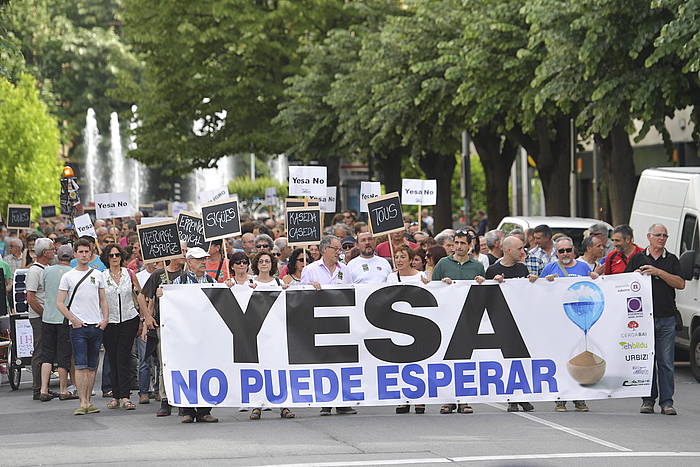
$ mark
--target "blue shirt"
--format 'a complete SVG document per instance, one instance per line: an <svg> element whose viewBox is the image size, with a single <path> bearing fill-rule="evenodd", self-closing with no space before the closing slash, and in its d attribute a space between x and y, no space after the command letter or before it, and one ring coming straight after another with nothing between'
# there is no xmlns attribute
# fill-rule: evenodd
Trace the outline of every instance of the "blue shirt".
<svg viewBox="0 0 700 467"><path fill-rule="evenodd" d="M546 265L542 271L539 277L545 277L552 274L556 275L559 277L583 277L588 276L591 271L589 266L584 262L576 260L572 266L564 268L565 272L557 261Z"/></svg>
<svg viewBox="0 0 700 467"><path fill-rule="evenodd" d="M106 267L101 260L99 256L96 256L94 260L89 263L88 266L101 272L107 269ZM76 260L75 258L71 260L70 265L74 269L77 265L77 258Z"/></svg>

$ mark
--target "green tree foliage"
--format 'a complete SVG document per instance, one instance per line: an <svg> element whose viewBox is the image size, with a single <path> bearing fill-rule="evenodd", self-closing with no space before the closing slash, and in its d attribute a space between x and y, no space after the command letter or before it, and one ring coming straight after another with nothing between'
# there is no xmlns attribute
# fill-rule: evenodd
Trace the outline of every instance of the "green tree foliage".
<svg viewBox="0 0 700 467"><path fill-rule="evenodd" d="M273 179L267 177L257 178L255 180L245 177L237 177L228 184L229 193L237 193L240 200L258 198L264 199L265 195L265 189L271 187L277 187L277 195L280 200L282 200L288 196L288 183L280 183Z"/></svg>
<svg viewBox="0 0 700 467"><path fill-rule="evenodd" d="M57 204L60 192L60 179L62 164L59 156L60 140L55 120L49 113L46 105L41 102L32 77L28 75L20 75L15 85L5 78L0 77L0 184L3 188L0 192L0 213L6 213L8 204L27 204L32 206L34 215L39 213L41 204Z"/></svg>

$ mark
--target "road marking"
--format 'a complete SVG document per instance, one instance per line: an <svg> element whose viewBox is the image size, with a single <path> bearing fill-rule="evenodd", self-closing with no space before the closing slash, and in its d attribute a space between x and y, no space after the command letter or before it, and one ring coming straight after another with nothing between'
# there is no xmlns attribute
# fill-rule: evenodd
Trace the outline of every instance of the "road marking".
<svg viewBox="0 0 700 467"><path fill-rule="evenodd" d="M585 452L563 453L537 454L499 455L455 457L451 458L443 457L404 459L394 459L355 461L341 461L310 463L280 464L266 464L265 467L342 467L388 465L413 465L431 463L481 462L498 461L533 460L587 458L648 458L671 457L687 457L700 458L700 452L611 452Z"/></svg>
<svg viewBox="0 0 700 467"><path fill-rule="evenodd" d="M547 426L583 439L620 451L627 452L631 452L631 449L601 439L562 425L543 419L527 413L517 412L512 412L513 415L517 415L527 419ZM503 405L494 403L486 403L490 406L505 411L506 409Z"/></svg>

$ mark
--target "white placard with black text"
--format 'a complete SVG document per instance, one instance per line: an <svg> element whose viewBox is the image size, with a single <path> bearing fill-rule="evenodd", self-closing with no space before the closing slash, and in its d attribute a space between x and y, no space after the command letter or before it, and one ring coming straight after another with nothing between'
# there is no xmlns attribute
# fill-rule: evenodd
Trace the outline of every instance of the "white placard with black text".
<svg viewBox="0 0 700 467"><path fill-rule="evenodd" d="M200 204L205 204L224 199L229 197L228 187L221 187L221 188L209 190L202 191L198 193L198 200Z"/></svg>
<svg viewBox="0 0 700 467"><path fill-rule="evenodd" d="M289 166L289 196L298 196L321 197L326 195L327 177L327 168L324 166Z"/></svg>
<svg viewBox="0 0 700 467"><path fill-rule="evenodd" d="M86 236L90 236L96 239L96 232L94 228L93 224L90 218L89 214L84 214L79 216L74 219L75 229L76 233L78 237Z"/></svg>
<svg viewBox="0 0 700 467"><path fill-rule="evenodd" d="M416 205L431 206L436 204L437 194L437 185L436 180L408 179L402 179L401 201L403 205Z"/></svg>
<svg viewBox="0 0 700 467"><path fill-rule="evenodd" d="M95 210L96 218L100 219L128 217L132 215L132 211L127 192L116 192L114 193L109 193L95 194Z"/></svg>
<svg viewBox="0 0 700 467"><path fill-rule="evenodd" d="M337 187L333 186L331 187L327 187L327 193L325 197L314 197L315 200L316 198L319 202L320 211L324 213L335 213L336 211Z"/></svg>
<svg viewBox="0 0 700 467"><path fill-rule="evenodd" d="M368 212L367 200L377 197L381 195L381 182L376 182L362 181L360 188L360 212Z"/></svg>

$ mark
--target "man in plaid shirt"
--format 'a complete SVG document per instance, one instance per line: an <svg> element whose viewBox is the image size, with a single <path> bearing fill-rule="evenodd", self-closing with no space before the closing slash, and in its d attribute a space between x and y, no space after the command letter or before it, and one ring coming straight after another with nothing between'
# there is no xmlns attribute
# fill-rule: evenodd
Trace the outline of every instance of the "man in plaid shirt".
<svg viewBox="0 0 700 467"><path fill-rule="evenodd" d="M535 227L534 232L534 237L537 247L531 250L525 259L525 264L531 274L539 276L546 265L558 261L552 240L552 230L548 225L543 224Z"/></svg>

